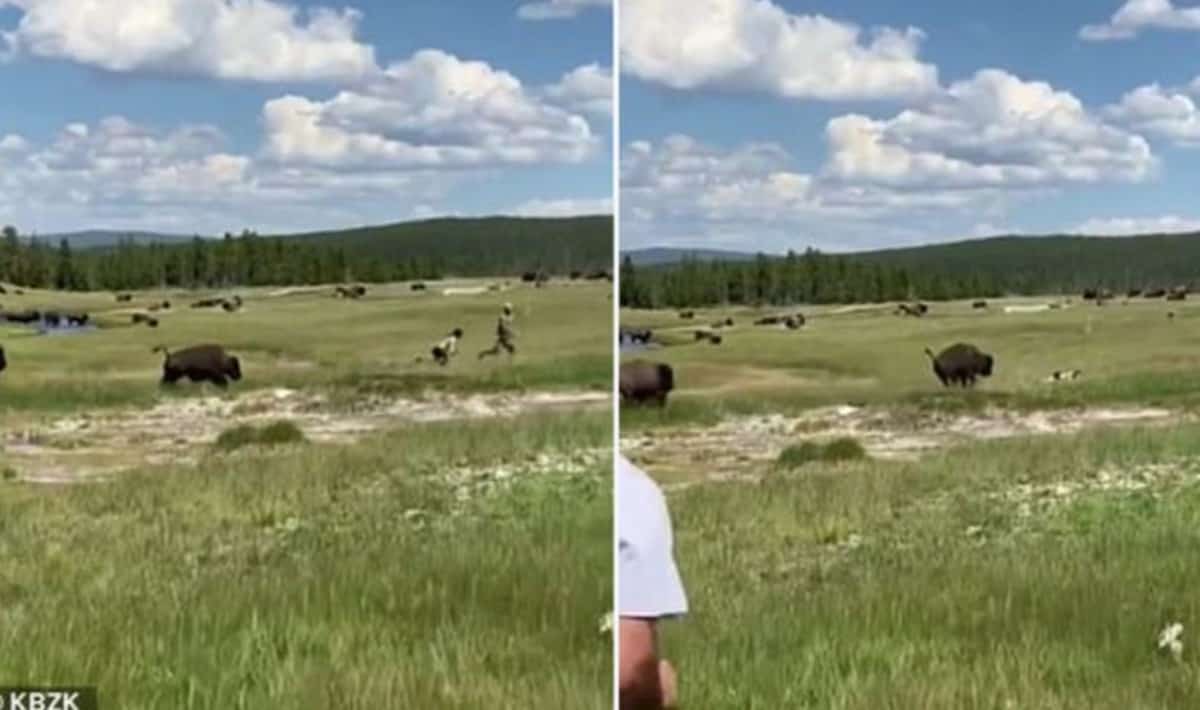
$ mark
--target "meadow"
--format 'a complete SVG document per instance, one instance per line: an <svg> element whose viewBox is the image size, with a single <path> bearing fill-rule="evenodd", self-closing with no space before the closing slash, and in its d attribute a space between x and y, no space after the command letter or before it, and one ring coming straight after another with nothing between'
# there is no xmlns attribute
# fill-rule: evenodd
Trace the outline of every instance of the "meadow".
<svg viewBox="0 0 1200 710"><path fill-rule="evenodd" d="M1200 668L1194 648L1200 609L1190 591L1200 580L1200 422L1197 418L1200 309L1188 302L1114 301L1102 307L1064 299L998 301L974 310L969 302L933 303L926 318L897 317L890 306L799 308L809 320L798 332L749 325L767 310L705 310L686 322L674 312L623 311L622 327L652 327L665 346L622 356L671 362L678 388L665 410L622 408L622 449L665 485L676 529L676 549L693 610L686 619L666 624L665 651L680 671L682 708L1140 708L1191 707L1200 703ZM942 388L922 350L938 350L956 341L972 342L997 358L996 372L971 391ZM720 346L693 342L692 330L732 316ZM1183 624L1181 654L1158 648L1159 632L1172 623ZM1065 307L1034 313L1004 313L1004 306L1055 301ZM1075 382L1046 383L1053 370L1081 369Z"/></svg>
<svg viewBox="0 0 1200 710"><path fill-rule="evenodd" d="M610 305L608 284L564 283L444 296L444 288L476 288L496 281L432 282L424 293L400 283L371 288L362 300L333 299L332 289L235 289L246 303L239 313L186 308L204 292L135 293L132 303L116 303L113 295L36 292L0 297L5 309L87 310L103 327L88 333L45 335L7 324L0 333L9 363L0 386L0 683L95 684L104 706L125 708L600 707L611 701L611 650L597 623L611 605ZM161 358L151 347L219 342L241 358L245 378L224 392L204 383L160 389ZM474 353L490 346L501 302L516 307L519 355L478 361ZM456 325L466 331L460 355L444 369L428 362L428 348ZM128 324L131 311L164 299L173 302L156 329Z"/></svg>

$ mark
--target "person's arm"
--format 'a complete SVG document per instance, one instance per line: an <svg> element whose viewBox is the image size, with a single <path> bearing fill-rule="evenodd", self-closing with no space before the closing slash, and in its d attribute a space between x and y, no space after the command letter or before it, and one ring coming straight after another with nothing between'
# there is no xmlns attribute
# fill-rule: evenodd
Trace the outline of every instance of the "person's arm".
<svg viewBox="0 0 1200 710"><path fill-rule="evenodd" d="M619 620L619 710L654 710L675 708L676 704L675 672L668 661L658 658L656 621L651 619L625 617Z"/></svg>

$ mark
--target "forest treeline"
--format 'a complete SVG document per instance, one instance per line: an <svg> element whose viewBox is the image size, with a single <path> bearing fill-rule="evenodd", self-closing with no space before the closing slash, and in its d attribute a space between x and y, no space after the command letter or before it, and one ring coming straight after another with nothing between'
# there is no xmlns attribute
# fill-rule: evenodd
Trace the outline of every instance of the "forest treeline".
<svg viewBox="0 0 1200 710"><path fill-rule="evenodd" d="M612 217L595 217L528 219L516 218L444 219L341 231L284 236L261 236L251 231L216 239L197 237L186 243L139 243L126 239L115 245L75 250L66 239L53 243L34 237L24 238L14 226L5 227L0 238L0 281L25 287L70 290L116 290L160 287L207 288L238 286L315 284L345 281L379 282L460 277L515 275L527 271L543 271L551 275L609 267L612 256Z"/></svg>
<svg viewBox="0 0 1200 710"><path fill-rule="evenodd" d="M621 261L621 306L637 308L667 308L723 304L780 305L795 303L875 303L915 299L938 300L1074 293L1093 288L1117 290L1169 288L1182 285L1196 286L1200 269L1200 234L1126 237L1003 237L948 244L833 256L813 250L781 256L758 255L750 260L703 260L688 258L671 265L637 266L627 257Z"/></svg>

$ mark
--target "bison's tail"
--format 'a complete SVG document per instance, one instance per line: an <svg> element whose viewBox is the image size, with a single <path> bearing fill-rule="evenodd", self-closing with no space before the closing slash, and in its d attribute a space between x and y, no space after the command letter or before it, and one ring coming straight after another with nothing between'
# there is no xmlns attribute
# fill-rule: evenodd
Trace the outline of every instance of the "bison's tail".
<svg viewBox="0 0 1200 710"><path fill-rule="evenodd" d="M935 354L933 352L930 348L926 347L924 350L924 352L931 360L935 360L936 358Z"/></svg>

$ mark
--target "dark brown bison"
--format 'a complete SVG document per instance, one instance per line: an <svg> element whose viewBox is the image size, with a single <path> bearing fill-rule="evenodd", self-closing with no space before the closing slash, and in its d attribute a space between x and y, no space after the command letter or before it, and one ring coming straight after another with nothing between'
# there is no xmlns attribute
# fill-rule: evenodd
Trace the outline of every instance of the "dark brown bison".
<svg viewBox="0 0 1200 710"><path fill-rule="evenodd" d="M414 292L427 290L426 284L422 282L417 282L410 285L410 290Z"/></svg>
<svg viewBox="0 0 1200 710"><path fill-rule="evenodd" d="M1142 289L1136 288L1132 288L1127 291L1126 298L1135 298L1139 296L1143 293Z"/></svg>
<svg viewBox="0 0 1200 710"><path fill-rule="evenodd" d="M988 309L988 304L986 300L977 300L972 303L972 309Z"/></svg>
<svg viewBox="0 0 1200 710"><path fill-rule="evenodd" d="M1166 289L1153 289L1147 291L1143 294L1144 298L1151 299L1161 298L1166 295Z"/></svg>
<svg viewBox="0 0 1200 710"><path fill-rule="evenodd" d="M660 407L665 405L668 395L674 388L674 374L670 365L639 360L623 364L620 369L619 390L622 400L639 404L654 400Z"/></svg>
<svg viewBox="0 0 1200 710"><path fill-rule="evenodd" d="M130 302L133 298L132 294L126 293L120 293L115 296L117 302Z"/></svg>
<svg viewBox="0 0 1200 710"><path fill-rule="evenodd" d="M962 343L956 343L943 350L940 354L936 355L927 347L925 351L931 361L934 373L943 385L959 384L964 387L973 385L978 377L990 377L994 369L994 358L989 354L983 352L973 345Z"/></svg>
<svg viewBox="0 0 1200 710"><path fill-rule="evenodd" d="M779 316L765 316L753 321L755 326L777 325L781 323L783 319Z"/></svg>
<svg viewBox="0 0 1200 710"><path fill-rule="evenodd" d="M3 372L7 367L7 362L4 349L0 346L0 372Z"/></svg>
<svg viewBox="0 0 1200 710"><path fill-rule="evenodd" d="M31 324L41 320L42 314L36 310L28 310L19 312L10 312L5 314L5 318L10 322L26 324Z"/></svg>
<svg viewBox="0 0 1200 710"><path fill-rule="evenodd" d="M679 314L679 318L689 320L695 318L695 312L690 310L685 311L681 311Z"/></svg>
<svg viewBox="0 0 1200 710"><path fill-rule="evenodd" d="M212 308L221 306L225 302L224 299L218 298L208 298L199 300L191 304L191 308L199 309L202 308Z"/></svg>
<svg viewBox="0 0 1200 710"><path fill-rule="evenodd" d="M223 388L227 386L229 380L237 381L243 378L239 359L226 353L220 345L205 344L190 347L173 352L168 351L165 346L159 346L153 350L164 354L163 371L161 383L165 385L176 383L180 379L186 377L193 382L207 381Z"/></svg>
<svg viewBox="0 0 1200 710"><path fill-rule="evenodd" d="M802 314L799 313L787 316L783 320L784 325L789 329L794 330L803 327L806 323L806 317Z"/></svg>

